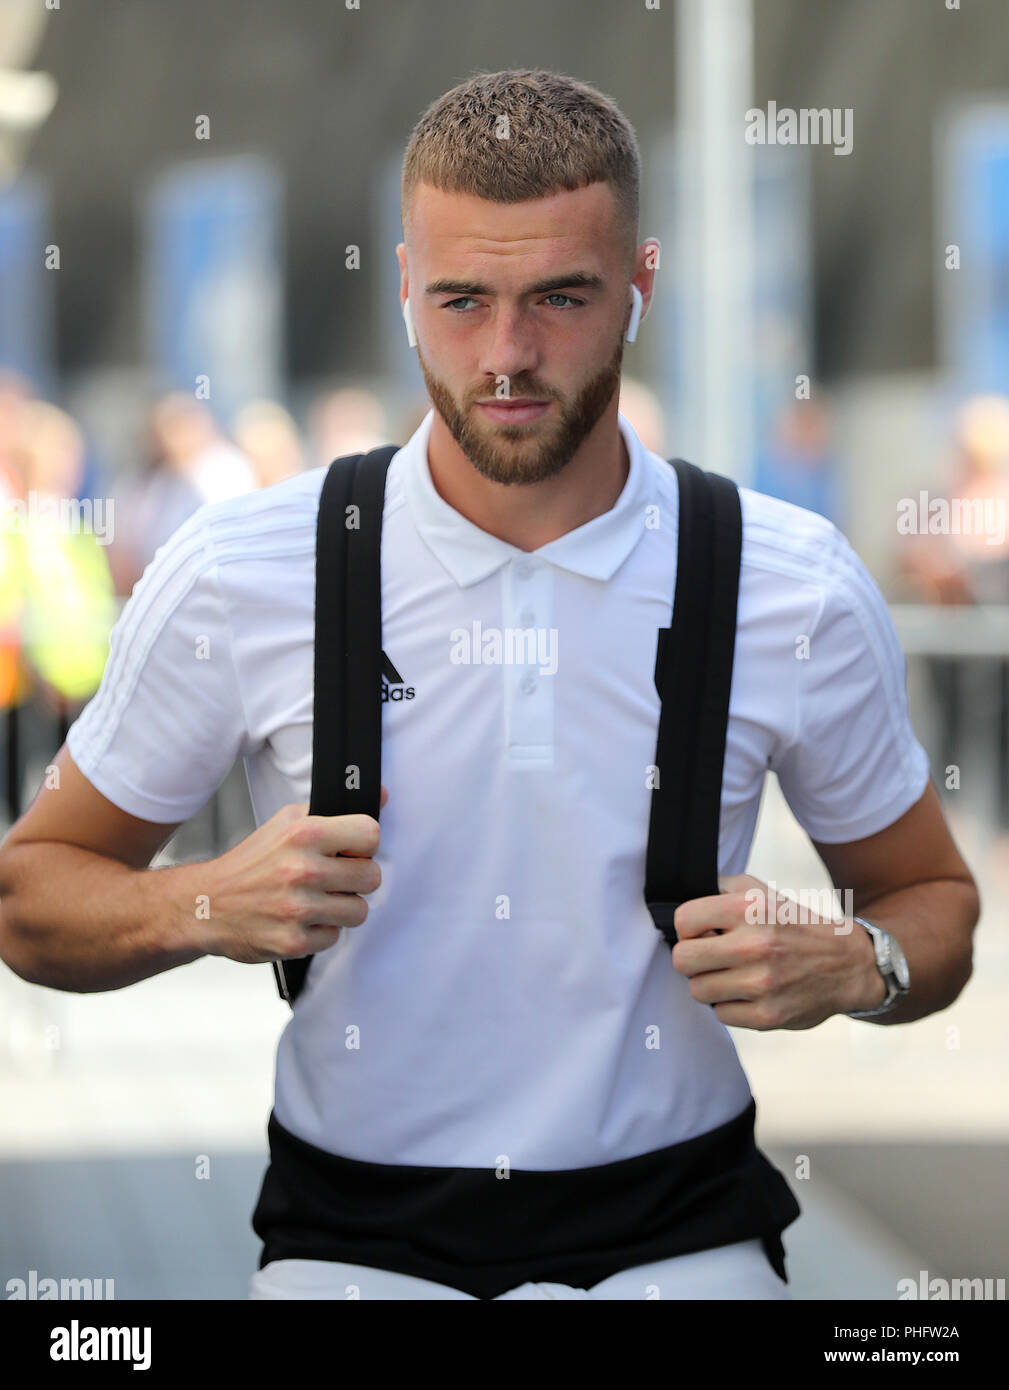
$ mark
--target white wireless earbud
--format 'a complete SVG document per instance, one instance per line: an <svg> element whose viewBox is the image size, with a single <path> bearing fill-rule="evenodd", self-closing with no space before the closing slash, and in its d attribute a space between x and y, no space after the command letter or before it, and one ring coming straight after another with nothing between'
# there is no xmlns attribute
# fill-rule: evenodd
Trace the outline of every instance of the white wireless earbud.
<svg viewBox="0 0 1009 1390"><path fill-rule="evenodd" d="M417 348L417 341L411 314L409 302L409 298L405 298L402 307L402 313L406 328L408 343L411 348Z"/></svg>
<svg viewBox="0 0 1009 1390"><path fill-rule="evenodd" d="M632 299L632 304L625 337L628 342L635 342L637 331L642 318L643 298L641 292L633 282L630 287Z"/></svg>

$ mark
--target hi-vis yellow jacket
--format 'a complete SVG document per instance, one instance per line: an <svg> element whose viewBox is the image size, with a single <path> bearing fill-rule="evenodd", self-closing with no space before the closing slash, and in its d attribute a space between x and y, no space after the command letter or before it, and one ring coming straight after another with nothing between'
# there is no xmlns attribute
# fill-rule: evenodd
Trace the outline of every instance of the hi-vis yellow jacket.
<svg viewBox="0 0 1009 1390"><path fill-rule="evenodd" d="M72 703L88 699L98 688L108 655L109 636L119 610L105 549L90 530L69 528L57 515L32 515L20 526L9 514L0 534L0 708L21 702L30 688L32 670Z"/></svg>

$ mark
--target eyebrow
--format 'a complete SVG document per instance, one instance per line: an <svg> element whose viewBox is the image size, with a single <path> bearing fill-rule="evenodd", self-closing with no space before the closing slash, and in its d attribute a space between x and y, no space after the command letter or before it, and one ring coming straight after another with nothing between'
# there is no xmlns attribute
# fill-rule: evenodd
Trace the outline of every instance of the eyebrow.
<svg viewBox="0 0 1009 1390"><path fill-rule="evenodd" d="M604 283L603 278L597 274L581 271L577 271L561 276L553 276L530 285L522 292L529 294L543 294L571 288L601 288ZM452 294L459 296L470 295L492 296L495 292L489 287L479 282L444 278L430 282L426 287L426 293L431 295Z"/></svg>

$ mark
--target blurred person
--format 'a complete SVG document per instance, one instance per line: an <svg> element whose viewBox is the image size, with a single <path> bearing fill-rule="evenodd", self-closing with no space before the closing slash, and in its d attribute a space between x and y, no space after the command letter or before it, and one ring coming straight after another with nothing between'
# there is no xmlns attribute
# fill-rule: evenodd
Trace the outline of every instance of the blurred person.
<svg viewBox="0 0 1009 1390"><path fill-rule="evenodd" d="M376 394L363 388L349 387L325 393L311 406L308 416L308 429L312 457L316 465L328 464L336 457L366 451L381 445L387 437L388 426L384 407Z"/></svg>
<svg viewBox="0 0 1009 1390"><path fill-rule="evenodd" d="M181 392L156 399L150 409L141 448L146 460L138 474L120 481L115 493L119 522L110 555L117 593L128 596L157 551L202 504L254 490L260 485L253 466L240 450L227 442L206 405Z"/></svg>
<svg viewBox="0 0 1009 1390"><path fill-rule="evenodd" d="M143 433L137 449L141 462L136 472L117 479L114 491L117 522L114 540L108 549L117 594L128 596L159 548L203 503L204 499L192 482L169 462L156 426L152 407L145 422Z"/></svg>
<svg viewBox="0 0 1009 1390"><path fill-rule="evenodd" d="M305 466L301 442L295 422L289 413L278 403L267 400L258 400L249 403L238 411L232 423L232 433L237 446L249 461L254 471L258 487L266 487L300 473Z"/></svg>
<svg viewBox="0 0 1009 1390"><path fill-rule="evenodd" d="M0 531L0 710L21 702L27 690L27 677L21 658L21 639L20 628L23 605L23 589L21 571L21 551L14 532L6 523ZM25 490L23 476L27 408L35 393L27 378L18 373L0 369L0 507L4 508L5 524L9 511L7 504L15 499L23 499Z"/></svg>
<svg viewBox="0 0 1009 1390"><path fill-rule="evenodd" d="M0 369L0 496L6 497L22 495L23 487L21 472L25 425L28 404L34 399L34 390L26 377L8 369Z"/></svg>
<svg viewBox="0 0 1009 1390"><path fill-rule="evenodd" d="M165 396L155 404L152 414L152 426L167 463L179 473L193 486L203 502L214 502L241 495L257 488L257 479L249 460L226 438L207 404L181 391Z"/></svg>
<svg viewBox="0 0 1009 1390"><path fill-rule="evenodd" d="M84 475L86 448L82 430L66 412L47 402L33 401L26 408L24 446L24 484L28 505L20 538L25 605L22 618L23 653L46 706L54 713L88 699L98 687L106 661L110 634L118 612L106 551L85 509L66 505L78 501Z"/></svg>
<svg viewBox="0 0 1009 1390"><path fill-rule="evenodd" d="M969 398L958 411L955 423L952 460L941 497L959 502L964 520L971 521L976 515L978 523L908 535L902 542L900 558L903 572L916 588L923 601L933 603L1000 603L1009 601L1009 525L993 528L986 525L986 516L994 520L1009 513L1009 399L994 394Z"/></svg>
<svg viewBox="0 0 1009 1390"><path fill-rule="evenodd" d="M434 101L411 134L403 167L400 301L433 407L388 465L381 536L383 692L383 816L308 814L314 774L344 780L343 714L314 698L315 624L322 467L195 514L164 548L126 608L102 685L59 752L60 795L43 790L0 848L0 954L21 977L58 989L113 990L210 954L246 963L310 961L278 1049L270 1160L252 1224L265 1244L250 1292L256 1299L341 1299L352 1282L366 1299L642 1299L657 1285L664 1299L787 1299L783 1232L800 1212L787 1182L755 1145L755 1103L729 1028L807 1030L836 1015L901 1025L948 1007L969 978L977 891L945 823L907 708L902 653L880 591L842 534L824 516L721 480L719 494L741 512L740 578L724 694L675 730L687 746L718 721L725 757L696 760L707 772L710 892L666 903L674 942L645 902L650 814L683 784L666 769L663 798L648 781L675 695L662 655L682 656L688 690L705 670L691 644L668 646L674 579L705 546L705 532L679 534L681 472L647 449L618 409L624 342L653 299L653 240L638 241L640 158L632 126L610 98L561 74L526 70L477 75ZM849 903L843 924L760 918L770 888L744 873L768 770ZM210 798L237 756L244 757L259 828L221 857L152 871L146 866L176 826ZM560 664L522 677L504 660L453 660L450 634L476 625L530 628L559 641ZM707 599L699 585L684 596L688 626ZM196 921L191 904L205 893L214 914ZM193 635L204 634L213 659L197 660ZM657 857L679 858L674 829Z"/></svg>
<svg viewBox="0 0 1009 1390"><path fill-rule="evenodd" d="M980 395L967 399L958 410L954 426L953 456L941 497L958 507L963 524L948 527L901 536L897 565L913 596L921 603L943 605L1009 605L1009 399L998 395ZM1009 829L1009 658L968 657L932 655L925 662L939 716L937 758L943 769L961 761L964 729L964 688L986 682L994 685L996 797L997 822L1001 832ZM976 728L978 712L973 710L967 727Z"/></svg>
<svg viewBox="0 0 1009 1390"><path fill-rule="evenodd" d="M22 417L21 455L23 461L22 478L27 493L33 492L40 498L61 500L79 498L85 471L86 447L83 433L76 422L68 413L51 403L33 398L25 404Z"/></svg>
<svg viewBox="0 0 1009 1390"><path fill-rule="evenodd" d="M830 445L831 431L829 409L818 392L809 399L789 401L777 415L769 441L758 453L755 475L755 487L762 492L824 516L836 524L840 523L837 489L837 464Z"/></svg>
<svg viewBox="0 0 1009 1390"><path fill-rule="evenodd" d="M17 540L5 525L0 536L0 711L21 702L28 689L21 657L21 628L24 600L21 567L21 550ZM10 494L3 496L2 505L6 506Z"/></svg>

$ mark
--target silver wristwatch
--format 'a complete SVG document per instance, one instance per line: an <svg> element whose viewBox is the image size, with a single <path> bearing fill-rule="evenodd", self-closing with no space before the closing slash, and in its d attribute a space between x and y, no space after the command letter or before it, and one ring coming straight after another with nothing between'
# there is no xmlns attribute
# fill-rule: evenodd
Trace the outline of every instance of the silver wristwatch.
<svg viewBox="0 0 1009 1390"><path fill-rule="evenodd" d="M907 995L909 988L909 971L905 956L894 936L889 932L864 918L855 916L851 919L865 928L873 939L876 964L887 988L887 994L883 1001L873 1009L849 1012L847 1016L855 1019L874 1018L887 1013Z"/></svg>

